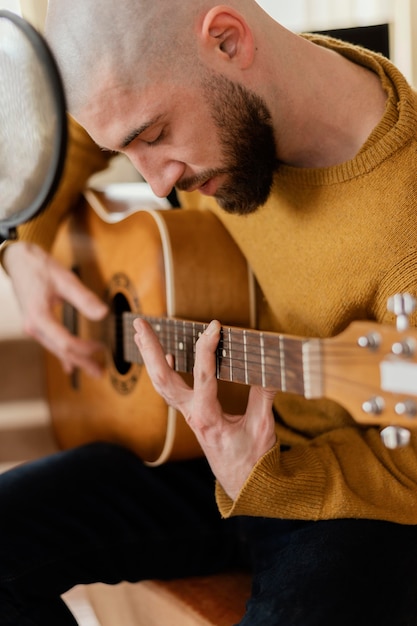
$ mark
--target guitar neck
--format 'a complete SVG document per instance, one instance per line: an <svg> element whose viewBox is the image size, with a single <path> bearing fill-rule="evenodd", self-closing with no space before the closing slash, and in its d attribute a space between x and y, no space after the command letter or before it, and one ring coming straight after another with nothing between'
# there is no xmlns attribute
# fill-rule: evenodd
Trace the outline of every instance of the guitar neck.
<svg viewBox="0 0 417 626"><path fill-rule="evenodd" d="M290 392L310 398L322 397L321 348L321 340L297 338L279 334L222 326L221 337L216 352L216 375L219 380L273 388L279 391ZM198 337L207 329L208 324L172 318L164 318L148 316L140 316L150 324L157 336L165 352L174 356L175 370L182 373L192 373L195 360L195 348ZM133 320L138 317L136 313L124 312L122 316L122 324L124 360L130 363L144 363L134 341Z"/></svg>

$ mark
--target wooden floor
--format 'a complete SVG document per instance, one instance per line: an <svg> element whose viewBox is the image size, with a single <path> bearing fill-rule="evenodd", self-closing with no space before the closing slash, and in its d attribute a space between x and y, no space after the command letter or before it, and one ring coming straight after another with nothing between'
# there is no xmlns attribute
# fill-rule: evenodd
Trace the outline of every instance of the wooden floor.
<svg viewBox="0 0 417 626"><path fill-rule="evenodd" d="M73 589L64 595L64 599L68 605L77 620L79 626L101 626L96 616L86 595L84 587L78 586Z"/></svg>

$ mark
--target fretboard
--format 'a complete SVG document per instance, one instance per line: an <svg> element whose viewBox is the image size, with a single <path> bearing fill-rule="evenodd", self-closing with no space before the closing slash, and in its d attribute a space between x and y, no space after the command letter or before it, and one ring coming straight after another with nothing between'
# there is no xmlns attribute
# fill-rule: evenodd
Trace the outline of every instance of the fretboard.
<svg viewBox="0 0 417 626"><path fill-rule="evenodd" d="M259 385L310 397L320 397L322 393L320 340L296 338L287 335L223 326L221 330L221 337L216 352L217 379L249 385ZM166 354L173 354L176 372L192 373L195 360L195 348L197 340L209 324L171 318L163 318L148 316L140 316L150 324L157 336ZM139 315L125 311L122 315L122 325L124 360L129 363L143 363L140 353L134 341L133 320Z"/></svg>

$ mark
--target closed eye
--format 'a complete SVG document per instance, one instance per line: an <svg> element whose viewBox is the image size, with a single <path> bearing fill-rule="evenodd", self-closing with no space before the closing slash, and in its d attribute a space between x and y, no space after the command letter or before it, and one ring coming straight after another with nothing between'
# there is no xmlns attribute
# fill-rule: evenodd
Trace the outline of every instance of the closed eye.
<svg viewBox="0 0 417 626"><path fill-rule="evenodd" d="M164 133L164 126L160 115L158 115L141 126L129 132L125 138L120 142L119 151L125 151L134 141L139 140L149 145L156 145L161 140Z"/></svg>
<svg viewBox="0 0 417 626"><path fill-rule="evenodd" d="M140 140L144 142L146 145L151 146L155 146L163 140L165 136L165 132L166 131L162 130L161 131L155 138L149 138L149 139L141 137Z"/></svg>

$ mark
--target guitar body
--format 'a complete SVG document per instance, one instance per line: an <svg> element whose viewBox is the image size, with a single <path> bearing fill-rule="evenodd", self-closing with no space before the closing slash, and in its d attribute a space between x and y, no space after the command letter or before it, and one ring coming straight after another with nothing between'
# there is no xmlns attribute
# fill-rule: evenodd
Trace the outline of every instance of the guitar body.
<svg viewBox="0 0 417 626"><path fill-rule="evenodd" d="M178 317L209 322L213 317L229 324L247 327L253 326L253 285L246 261L222 225L211 212L184 210L136 210L123 217L108 212L106 195L96 192L87 192L85 200L61 228L54 246L54 256L66 266L73 269L85 284L109 304L113 314L104 323L90 322L66 306L58 314L63 315L66 325L79 336L99 339L106 344L106 359L103 377L93 380L80 370L68 376L54 356L46 352L47 392L54 434L61 448L68 448L94 441L108 441L121 443L131 449L148 463L156 465L169 460L191 458L202 454L200 447L182 416L166 404L154 390L143 365L126 361L116 319L120 314L128 310L143 315ZM247 398L246 386L219 381L219 397L226 410L235 413L242 410Z"/></svg>

